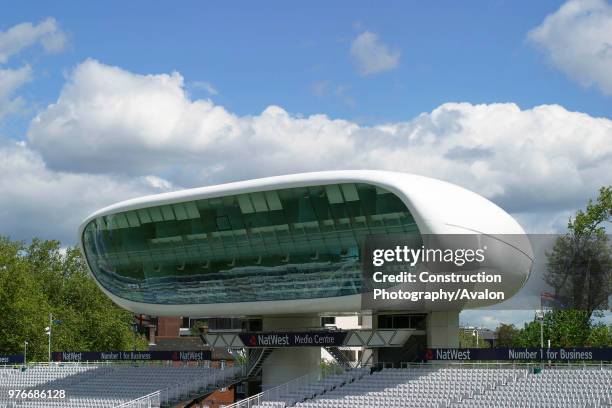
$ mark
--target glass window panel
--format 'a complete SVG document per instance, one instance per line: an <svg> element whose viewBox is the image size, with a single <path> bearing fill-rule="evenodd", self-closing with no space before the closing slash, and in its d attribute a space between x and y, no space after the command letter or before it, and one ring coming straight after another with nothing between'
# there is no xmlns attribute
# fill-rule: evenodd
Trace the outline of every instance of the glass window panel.
<svg viewBox="0 0 612 408"><path fill-rule="evenodd" d="M216 218L217 226L217 230L222 231L231 230L231 224L228 216L220 216Z"/></svg>
<svg viewBox="0 0 612 408"><path fill-rule="evenodd" d="M355 184L342 184L341 187L345 200L346 201L357 201L360 199L359 198Z"/></svg>
<svg viewBox="0 0 612 408"><path fill-rule="evenodd" d="M162 206L161 209L162 214L165 221L170 221L175 219L175 216L173 211L172 210L172 206L168 205L164 205L166 206Z"/></svg>
<svg viewBox="0 0 612 408"><path fill-rule="evenodd" d="M266 190L265 195L269 209L272 210L280 210L282 209L282 205L279 197L277 192L275 191L267 191Z"/></svg>
<svg viewBox="0 0 612 408"><path fill-rule="evenodd" d="M184 207L184 203L173 204L173 209L177 220L183 220L188 218L187 213Z"/></svg>
<svg viewBox="0 0 612 408"><path fill-rule="evenodd" d="M161 208L159 207L153 207L149 208L149 214L151 215L151 219L155 222L158 222L163 221L163 217L161 212Z"/></svg>
<svg viewBox="0 0 612 408"><path fill-rule="evenodd" d="M126 213L127 220L129 225L129 227L136 227L140 226L140 223L138 219L137 215L135 211L130 211Z"/></svg>
<svg viewBox="0 0 612 408"><path fill-rule="evenodd" d="M254 209L251 202L248 194L238 195L238 200L241 211L244 214L249 214L254 212Z"/></svg>
<svg viewBox="0 0 612 408"><path fill-rule="evenodd" d="M337 185L330 185L325 187L329 203L332 204L341 203L344 201L341 194L340 189Z"/></svg>
<svg viewBox="0 0 612 408"><path fill-rule="evenodd" d="M148 223L152 222L151 216L149 214L148 209L144 208L146 209L141 209L137 210L138 216L140 220L141 223Z"/></svg>
<svg viewBox="0 0 612 408"><path fill-rule="evenodd" d="M339 185L314 186L200 200L154 207L98 218L86 226L84 233L84 245L86 256L93 273L103 286L120 297L141 302L165 304L198 304L343 296L360 293L362 288L359 246L368 233L418 233L413 217L397 197L371 185L346 183Z"/></svg>
<svg viewBox="0 0 612 408"><path fill-rule="evenodd" d="M256 192L258 193L253 193L250 195L253 206L256 212L261 212L268 211L268 209L264 195L262 192Z"/></svg>
<svg viewBox="0 0 612 408"><path fill-rule="evenodd" d="M106 226L106 222L104 218L105 217L101 217L96 220L97 226L99 230L104 230L108 229L107 224Z"/></svg>
<svg viewBox="0 0 612 408"><path fill-rule="evenodd" d="M184 207L186 210L188 218L192 219L199 218L200 216L197 206L195 202L186 202L188 203L184 203Z"/></svg>
<svg viewBox="0 0 612 408"><path fill-rule="evenodd" d="M122 214L117 214L115 217L115 221L118 228L125 228L129 227L126 217L124 213L120 213Z"/></svg>

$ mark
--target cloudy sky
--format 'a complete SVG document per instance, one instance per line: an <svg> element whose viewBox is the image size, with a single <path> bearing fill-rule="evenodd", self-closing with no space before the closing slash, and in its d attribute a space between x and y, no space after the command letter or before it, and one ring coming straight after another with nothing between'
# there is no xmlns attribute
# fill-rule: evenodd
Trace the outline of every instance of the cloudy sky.
<svg viewBox="0 0 612 408"><path fill-rule="evenodd" d="M136 2L108 4L56 2L29 4L26 0L0 13L0 234L26 240L34 236L59 239L66 245L75 244L77 224L93 210L120 200L151 193L256 177L326 169L383 169L415 173L451 181L486 196L515 216L530 233L562 232L569 216L601 187L612 183L612 5L604 0L544 2L394 3L378 9L373 3L330 2L295 4L286 2L205 4L200 2L165 3Z"/></svg>

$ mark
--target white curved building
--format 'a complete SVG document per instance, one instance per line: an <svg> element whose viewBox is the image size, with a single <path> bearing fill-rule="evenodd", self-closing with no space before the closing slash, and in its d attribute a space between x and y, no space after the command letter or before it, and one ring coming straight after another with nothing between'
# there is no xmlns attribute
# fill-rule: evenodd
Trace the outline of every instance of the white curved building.
<svg viewBox="0 0 612 408"><path fill-rule="evenodd" d="M416 175L376 171L330 171L267 178L161 194L125 201L100 210L88 217L80 227L80 241L93 275L105 293L121 306L134 312L158 315L230 316L277 314L280 309L287 313L354 312L360 308L360 293L345 292L335 287L316 291L307 287L286 288L292 273L303 276L321 269L321 278L340 284L357 271L350 266L358 255L359 238L369 234L481 234L495 237L504 244L506 256L497 257L507 285L518 290L528 275L533 255L522 227L503 210L483 197L452 184ZM244 282L256 289L239 288ZM235 297L226 291L237 289Z"/></svg>
<svg viewBox="0 0 612 408"><path fill-rule="evenodd" d="M81 224L79 238L92 275L105 293L117 304L136 313L164 316L258 316L264 319L264 328L308 327L314 316L361 313L364 289L360 256L361 245L366 236L445 234L474 234L486 240L492 252L488 266L504 276L505 292L511 295L518 291L528 276L533 258L532 250L521 226L501 208L475 193L442 181L409 174L377 171L330 171L272 177L155 195L125 201L95 212ZM473 301L449 311L427 310L427 345L432 346L457 346L459 308L490 304ZM282 323L281 316L307 316L306 320L291 318L291 324Z"/></svg>

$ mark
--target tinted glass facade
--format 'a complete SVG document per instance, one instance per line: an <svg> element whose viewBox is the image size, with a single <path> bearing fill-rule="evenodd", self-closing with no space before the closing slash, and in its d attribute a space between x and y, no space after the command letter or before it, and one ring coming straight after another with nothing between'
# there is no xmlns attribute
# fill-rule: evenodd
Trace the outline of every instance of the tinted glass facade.
<svg viewBox="0 0 612 408"><path fill-rule="evenodd" d="M100 283L115 295L133 301L162 304L205 304L256 301L305 299L343 296L361 293L362 283L359 247L365 236L371 234L419 234L413 217L399 198L386 190L367 184L350 183L285 189L205 199L139 209L96 218L86 225L82 237L86 256L91 269Z"/></svg>

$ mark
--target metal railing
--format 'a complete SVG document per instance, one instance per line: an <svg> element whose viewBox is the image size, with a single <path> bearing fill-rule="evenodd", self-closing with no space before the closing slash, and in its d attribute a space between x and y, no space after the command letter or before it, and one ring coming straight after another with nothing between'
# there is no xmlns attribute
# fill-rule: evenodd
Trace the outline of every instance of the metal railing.
<svg viewBox="0 0 612 408"><path fill-rule="evenodd" d="M187 400L192 397L194 398L202 394L231 384L236 380L244 377L246 370L246 365L237 365L235 366L221 366L219 369L211 370L210 374L190 381L172 385L165 388L124 403L118 406L122 408L156 408ZM55 363L50 364L46 363L28 363L29 368L40 366L53 368L62 365L72 365L102 367L114 365L114 363L100 362L77 362ZM0 369L26 369L21 364L17 365L12 364L10 365L1 365Z"/></svg>
<svg viewBox="0 0 612 408"><path fill-rule="evenodd" d="M467 369L490 368L488 369L503 368L525 369L528 372L535 368L556 369L560 370L565 369L608 369L612 370L612 364L603 362L595 363L588 363L584 362L576 363L555 363L549 364L538 362L524 362L492 361L488 362L462 361L434 361L430 362L402 362L398 363L380 362L369 364L363 364L360 368L369 368L373 371L377 371L390 368L417 369L458 368ZM224 406L224 408L251 408L261 404L266 401L272 401L279 400L303 386L308 385L320 380L328 375L337 374L345 371L341 366L332 366L336 367L333 371L326 374L319 370L294 379L285 383L229 405Z"/></svg>
<svg viewBox="0 0 612 408"><path fill-rule="evenodd" d="M201 366L215 368L215 365L221 366L220 360L193 360L185 361L163 360L108 360L92 361L83 361L55 361L49 362L45 361L41 362L29 361L25 364L21 363L0 364L0 368L5 369L11 368L48 367L68 366L72 365L87 366L112 366L119 365L142 366L175 366L179 365L184 366Z"/></svg>
<svg viewBox="0 0 612 408"><path fill-rule="evenodd" d="M496 368L521 368L530 369L534 368L555 369L612 369L612 363L600 361L601 362L559 362L533 361L529 362L515 361L453 361L434 360L427 362L397 362L393 363L387 362L380 362L368 364L364 364L363 367L371 367L374 372L386 368L404 368L408 369L431 368L462 368L466 369L487 368L493 369Z"/></svg>
<svg viewBox="0 0 612 408"><path fill-rule="evenodd" d="M161 404L165 406L172 403L181 402L209 391L228 385L228 380L244 377L246 368L243 364L238 366L226 367L219 369L216 373L201 378L197 378L192 381L173 385L159 391L161 398Z"/></svg>
<svg viewBox="0 0 612 408"><path fill-rule="evenodd" d="M156 391L149 394L135 399L117 406L114 408L159 408L161 405L161 400L160 391Z"/></svg>
<svg viewBox="0 0 612 408"><path fill-rule="evenodd" d="M222 406L225 408L250 408L260 404L265 401L274 401L285 397L290 393L296 391L302 387L309 385L331 375L341 374L346 371L344 368L338 365L333 365L324 367L300 377L298 377L288 382L269 389L257 394L229 405Z"/></svg>

